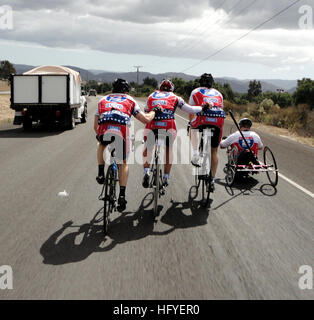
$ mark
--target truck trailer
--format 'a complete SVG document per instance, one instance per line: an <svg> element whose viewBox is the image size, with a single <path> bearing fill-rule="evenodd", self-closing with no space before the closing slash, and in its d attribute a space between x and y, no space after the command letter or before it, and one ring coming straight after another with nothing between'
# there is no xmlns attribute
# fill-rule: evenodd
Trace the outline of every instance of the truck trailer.
<svg viewBox="0 0 314 320"><path fill-rule="evenodd" d="M66 129L74 129L76 120L80 120L82 123L86 122L87 116L87 105L86 98L81 95L81 78L79 73L69 68L61 66L41 66L19 75L11 75L11 109L15 110L15 116L13 124L18 125L23 125L24 130L31 130L33 122L50 123L57 121Z"/></svg>

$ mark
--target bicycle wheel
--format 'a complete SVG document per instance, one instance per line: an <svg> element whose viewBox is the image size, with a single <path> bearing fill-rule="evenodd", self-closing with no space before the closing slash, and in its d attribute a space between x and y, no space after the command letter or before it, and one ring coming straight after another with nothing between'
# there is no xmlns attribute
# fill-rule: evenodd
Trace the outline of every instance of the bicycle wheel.
<svg viewBox="0 0 314 320"><path fill-rule="evenodd" d="M156 158L155 168L154 177L155 184L154 189L154 216L157 216L158 214L158 201L160 189L160 170L159 166L160 166L158 162L158 158Z"/></svg>
<svg viewBox="0 0 314 320"><path fill-rule="evenodd" d="M263 154L264 164L268 167L266 173L270 183L274 188L278 183L278 175L277 164L274 156L272 152L269 147L265 146L263 152Z"/></svg>
<svg viewBox="0 0 314 320"><path fill-rule="evenodd" d="M116 199L116 182L115 178L113 165L110 165L108 169L106 174L105 185L104 206L103 215L103 231L105 235L106 235L108 231L109 219L109 215L112 213Z"/></svg>
<svg viewBox="0 0 314 320"><path fill-rule="evenodd" d="M212 176L210 166L210 159L207 157L205 157L203 163L203 169L204 173L201 177L200 175L202 182L202 199L201 203L203 207L207 207L209 203L210 199L210 194L212 190L211 188L211 184Z"/></svg>

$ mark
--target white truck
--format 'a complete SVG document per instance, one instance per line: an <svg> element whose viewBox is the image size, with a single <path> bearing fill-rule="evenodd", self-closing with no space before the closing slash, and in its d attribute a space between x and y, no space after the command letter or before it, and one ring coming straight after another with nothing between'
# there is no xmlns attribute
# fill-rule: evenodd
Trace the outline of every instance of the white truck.
<svg viewBox="0 0 314 320"><path fill-rule="evenodd" d="M60 122L62 126L68 129L74 129L77 118L84 124L87 118L87 105L86 98L81 95L81 78L79 73L69 68L58 66L40 66L24 73L23 75L11 75L11 107L15 112L14 125L23 125L24 130L31 130L33 122L37 122L50 123L56 121Z"/></svg>

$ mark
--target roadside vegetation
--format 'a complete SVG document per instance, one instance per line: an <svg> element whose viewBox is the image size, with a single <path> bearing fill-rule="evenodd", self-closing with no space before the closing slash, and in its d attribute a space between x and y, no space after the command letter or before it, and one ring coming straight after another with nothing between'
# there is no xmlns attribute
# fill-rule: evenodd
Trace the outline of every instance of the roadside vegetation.
<svg viewBox="0 0 314 320"><path fill-rule="evenodd" d="M247 93L240 93L234 92L228 83L215 83L214 87L218 89L224 96L225 110L230 110L234 113L236 117L249 117L255 122L287 129L291 132L306 137L314 137L314 80L305 78L298 81L297 88L293 94L280 90L276 92L262 92L261 82L254 80L250 82ZM153 78L144 78L142 84L138 86L135 82L131 82L132 90L132 95L140 97L146 97L155 90L158 86L157 80ZM198 80L190 81L185 81L180 78L173 78L172 80L175 86L175 92L188 101L191 91L195 88L199 86ZM87 89L94 88L99 93L105 94L110 92L111 84L105 83L98 83L95 81L89 81L87 85Z"/></svg>

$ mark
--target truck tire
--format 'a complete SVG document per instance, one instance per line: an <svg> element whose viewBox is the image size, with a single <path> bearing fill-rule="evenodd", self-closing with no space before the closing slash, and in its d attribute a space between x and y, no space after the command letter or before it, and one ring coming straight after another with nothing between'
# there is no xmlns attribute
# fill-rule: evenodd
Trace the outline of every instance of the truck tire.
<svg viewBox="0 0 314 320"><path fill-rule="evenodd" d="M74 129L75 125L75 121L73 109L66 111L63 116L63 118L61 122L62 127L66 130L70 130Z"/></svg>
<svg viewBox="0 0 314 320"><path fill-rule="evenodd" d="M32 129L32 119L28 117L25 117L23 120L23 127L24 131L31 131Z"/></svg>
<svg viewBox="0 0 314 320"><path fill-rule="evenodd" d="M73 109L69 110L69 111L67 115L67 123L68 121L67 129L70 130L74 129L75 125L74 109Z"/></svg>
<svg viewBox="0 0 314 320"><path fill-rule="evenodd" d="M88 114L87 112L87 108L85 105L84 110L84 111L82 115L81 116L81 123L86 123Z"/></svg>

